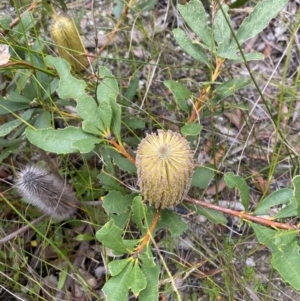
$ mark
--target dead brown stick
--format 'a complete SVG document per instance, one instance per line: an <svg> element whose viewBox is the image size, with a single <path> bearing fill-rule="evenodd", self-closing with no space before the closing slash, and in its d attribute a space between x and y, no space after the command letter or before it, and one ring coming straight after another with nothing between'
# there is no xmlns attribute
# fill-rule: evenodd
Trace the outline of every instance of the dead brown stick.
<svg viewBox="0 0 300 301"><path fill-rule="evenodd" d="M22 234L28 230L33 226L31 225L35 225L43 221L47 216L45 213L44 215L43 215L31 222L27 225L15 231L1 239L0 240L0 245L2 245L7 242L13 239L19 235Z"/></svg>

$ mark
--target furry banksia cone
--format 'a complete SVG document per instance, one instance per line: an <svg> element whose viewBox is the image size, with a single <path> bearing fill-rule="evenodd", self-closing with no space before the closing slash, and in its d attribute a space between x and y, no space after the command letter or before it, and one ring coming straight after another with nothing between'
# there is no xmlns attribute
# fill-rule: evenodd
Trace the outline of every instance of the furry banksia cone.
<svg viewBox="0 0 300 301"><path fill-rule="evenodd" d="M49 216L57 220L64 220L70 218L77 209L78 200L71 187L67 185L62 178L61 178L55 173L44 167L28 165L17 174L18 178L15 183L17 190L25 202L36 207Z"/></svg>
<svg viewBox="0 0 300 301"><path fill-rule="evenodd" d="M65 15L60 15L58 16L54 16L54 22L51 28L51 35L58 48L58 51L61 57L68 61L74 71L80 71L85 69L88 64L88 60L86 56L80 55L86 52L80 36L77 29L73 19Z"/></svg>
<svg viewBox="0 0 300 301"><path fill-rule="evenodd" d="M162 130L158 130L158 134L153 133L146 136L141 142L138 147L136 159L136 163L138 176L138 184L144 197L149 203L157 208L165 208L174 206L181 202L189 190L194 167L193 160L193 154L190 149L189 142L178 133L169 130L165 132Z"/></svg>

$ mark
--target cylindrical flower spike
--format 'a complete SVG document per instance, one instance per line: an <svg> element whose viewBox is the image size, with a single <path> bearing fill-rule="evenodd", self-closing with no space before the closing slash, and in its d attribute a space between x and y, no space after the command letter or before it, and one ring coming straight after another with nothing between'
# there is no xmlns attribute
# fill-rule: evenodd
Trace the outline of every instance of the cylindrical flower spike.
<svg viewBox="0 0 300 301"><path fill-rule="evenodd" d="M59 53L62 58L69 62L74 71L80 71L84 69L88 64L88 60L86 56L80 55L85 53L85 49L80 36L72 18L65 15L60 15L58 16L54 16L54 22L51 28L51 35L58 48Z"/></svg>
<svg viewBox="0 0 300 301"><path fill-rule="evenodd" d="M36 207L49 216L57 220L64 220L70 218L76 210L79 202L71 187L66 184L58 175L44 167L28 165L17 174L18 178L16 181L16 186L17 190L22 197L24 201Z"/></svg>
<svg viewBox="0 0 300 301"><path fill-rule="evenodd" d="M190 148L188 141L178 133L169 130L166 132L162 130L158 130L158 134L153 133L146 136L141 142L138 147L136 159L136 163L138 176L138 184L144 197L149 203L157 208L165 208L174 206L181 202L189 190L194 167L193 160L193 154Z"/></svg>

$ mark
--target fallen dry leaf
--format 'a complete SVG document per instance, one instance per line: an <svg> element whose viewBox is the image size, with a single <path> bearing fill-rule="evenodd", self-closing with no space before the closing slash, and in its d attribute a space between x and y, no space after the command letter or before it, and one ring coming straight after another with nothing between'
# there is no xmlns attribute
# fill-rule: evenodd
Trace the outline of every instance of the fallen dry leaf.
<svg viewBox="0 0 300 301"><path fill-rule="evenodd" d="M1 44L0 47L0 66L4 65L8 63L10 57L9 50L9 46L5 44Z"/></svg>

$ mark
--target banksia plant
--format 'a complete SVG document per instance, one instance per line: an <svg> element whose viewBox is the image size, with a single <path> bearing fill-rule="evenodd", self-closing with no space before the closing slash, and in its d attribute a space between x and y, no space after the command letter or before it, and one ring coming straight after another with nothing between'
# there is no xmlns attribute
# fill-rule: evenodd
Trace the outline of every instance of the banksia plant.
<svg viewBox="0 0 300 301"><path fill-rule="evenodd" d="M165 208L177 205L183 200L189 190L194 167L193 160L193 154L190 148L188 141L178 133L169 130L166 132L162 130L158 130L158 134L153 133L146 136L141 142L138 147L136 159L136 163L138 176L138 184L144 199L148 201L150 205L160 208Z"/></svg>
<svg viewBox="0 0 300 301"><path fill-rule="evenodd" d="M54 18L54 22L51 28L51 35L53 40L56 44L58 48L59 55L67 61L68 61L74 71L80 71L84 69L88 64L88 60L86 56L80 55L85 53L85 48L83 44L73 19L65 15L61 15L57 16L55 14Z"/></svg>
<svg viewBox="0 0 300 301"><path fill-rule="evenodd" d="M49 216L57 220L64 220L69 218L75 213L78 202L79 202L72 188L65 183L63 179L53 172L44 167L28 165L17 174L16 187L18 192L26 203L33 205Z"/></svg>

